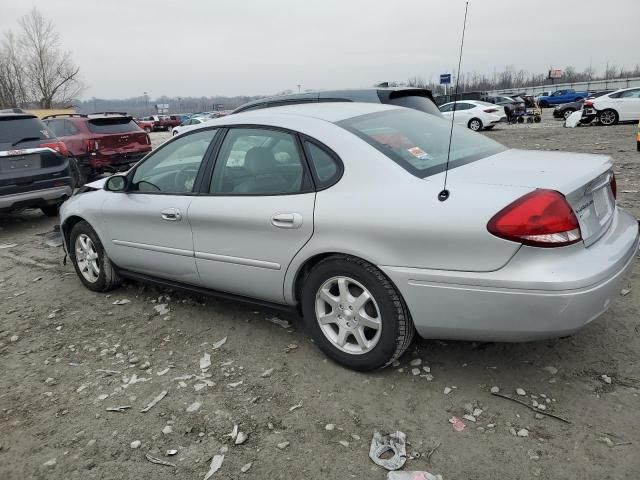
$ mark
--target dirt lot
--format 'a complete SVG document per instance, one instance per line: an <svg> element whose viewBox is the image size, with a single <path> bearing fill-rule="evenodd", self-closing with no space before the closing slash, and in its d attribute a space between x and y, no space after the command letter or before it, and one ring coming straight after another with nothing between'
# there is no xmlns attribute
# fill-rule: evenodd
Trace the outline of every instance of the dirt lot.
<svg viewBox="0 0 640 480"><path fill-rule="evenodd" d="M276 315L293 323L289 328L270 322L275 313L238 303L199 298L131 283L107 296L83 289L71 265L62 266L63 249L46 245L44 235L56 222L33 210L0 216L0 477L4 479L125 479L204 478L212 456L227 448L222 467L212 478L384 479L387 473L368 460L368 448L374 430L406 432L410 451L421 456L407 461L405 469L439 472L446 479L636 479L640 470L640 398L639 266L628 284L629 294L620 297L606 315L573 337L529 344L484 344L419 340L396 367L368 374L353 373L327 361L307 338L297 318ZM612 155L616 162L620 203L640 218L638 164L633 125L565 129L547 117L541 125L504 126L488 135L512 147L590 152ZM518 387L545 403L548 411L567 418L570 425L549 417L538 418L527 408L489 394L492 385L511 395ZM468 403L483 410L475 423L465 419L465 431L455 432L448 418L464 415ZM433 379L412 374L409 362L417 358L430 367ZM236 424L249 438L237 447L228 435ZM173 463L176 467L151 464L145 457L146 452ZM169 393L145 414L140 410L163 390ZM211 366L204 375L199 363L205 352L211 355ZM160 314L153 308L166 303L170 313ZM131 406L121 412L106 411L115 406ZM227 343L215 350L212 345L225 337ZM527 437L513 435L526 427ZM168 449L178 450L175 456L165 456ZM131 302L115 306L114 301L126 299ZM130 448L135 440L142 442L139 448ZM253 462L246 474L240 468Z"/></svg>

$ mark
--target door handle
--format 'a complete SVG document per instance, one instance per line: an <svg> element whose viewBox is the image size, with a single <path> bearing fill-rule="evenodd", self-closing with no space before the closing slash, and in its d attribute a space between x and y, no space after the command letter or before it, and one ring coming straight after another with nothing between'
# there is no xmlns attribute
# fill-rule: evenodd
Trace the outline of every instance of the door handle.
<svg viewBox="0 0 640 480"><path fill-rule="evenodd" d="M281 214L276 214L272 217L271 222L273 225L279 228L288 228L293 229L302 227L303 220L302 215L298 213L279 213Z"/></svg>
<svg viewBox="0 0 640 480"><path fill-rule="evenodd" d="M179 210L175 208L170 208L162 211L161 212L161 218L166 221L180 221L182 218L181 214Z"/></svg>

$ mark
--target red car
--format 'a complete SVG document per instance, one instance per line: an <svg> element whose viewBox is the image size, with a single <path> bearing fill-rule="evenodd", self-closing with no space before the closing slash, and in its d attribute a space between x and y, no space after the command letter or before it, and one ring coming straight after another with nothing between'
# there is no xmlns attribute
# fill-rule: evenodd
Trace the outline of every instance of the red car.
<svg viewBox="0 0 640 480"><path fill-rule="evenodd" d="M87 115L81 114L70 114L54 115L42 118L44 122L66 146L69 151L76 159L80 172L80 184L86 183L93 176L106 172L114 172L126 170L152 150L150 136L138 126L131 116L121 113L105 112Z"/></svg>
<svg viewBox="0 0 640 480"><path fill-rule="evenodd" d="M154 130L155 122L153 118L151 117L146 117L144 118L140 118L135 120L135 121L141 129L148 133L152 132Z"/></svg>

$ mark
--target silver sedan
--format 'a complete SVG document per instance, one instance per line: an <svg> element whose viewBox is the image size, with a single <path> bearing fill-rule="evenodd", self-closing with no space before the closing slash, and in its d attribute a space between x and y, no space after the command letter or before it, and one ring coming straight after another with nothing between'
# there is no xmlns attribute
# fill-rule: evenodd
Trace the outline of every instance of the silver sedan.
<svg viewBox="0 0 640 480"><path fill-rule="evenodd" d="M601 315L615 299L636 255L639 237L637 220L615 204L615 180L610 157L583 154L512 150L468 129L455 127L449 144L450 123L439 117L399 107L345 102L289 106L231 115L185 131L153 151L126 174L88 184L62 206L61 219L66 249L84 286L99 293L116 288L126 278L299 310L316 344L333 359L358 371L389 365L409 347L415 332L425 338L520 341L571 334ZM447 194L442 194L448 163Z"/></svg>

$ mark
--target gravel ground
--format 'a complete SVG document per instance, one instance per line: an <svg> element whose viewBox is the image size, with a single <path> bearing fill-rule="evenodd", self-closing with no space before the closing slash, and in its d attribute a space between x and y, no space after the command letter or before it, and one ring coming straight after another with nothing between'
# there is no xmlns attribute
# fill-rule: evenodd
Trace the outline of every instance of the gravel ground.
<svg viewBox="0 0 640 480"><path fill-rule="evenodd" d="M107 296L83 289L71 265L62 265L63 250L44 243L55 222L33 210L0 216L0 479L77 479L204 478L212 456L226 450L223 466L212 478L384 479L387 474L367 458L372 432L404 430L415 458L408 460L405 468L443 474L444 479L606 479L636 479L640 470L639 397L640 388L638 306L640 291L637 266L627 288L604 316L570 338L523 344L417 341L396 367L364 375L346 370L326 360L305 335L299 319L237 303L190 296L131 283ZM640 156L635 150L634 125L566 129L548 117L540 125L503 126L487 134L511 147L603 153L615 158L620 202L639 217L637 166ZM525 402L535 400L572 423L537 416L524 406L490 395L492 385L513 396L517 387L526 390ZM467 419L465 431L455 432L448 419L466 414L465 406L484 410L474 423ZM249 438L236 446L229 435L236 424ZM431 370L414 376L410 362L417 359ZM144 457L147 453L171 462L174 466L154 465ZM168 394L147 412L140 411L164 390ZM205 353L210 355L211 367L203 373L199 364ZM128 406L120 412L107 411L107 407ZM153 134L155 145L168 134ZM225 338L227 342L215 350L213 344ZM175 456L166 456L167 449L178 450Z"/></svg>

